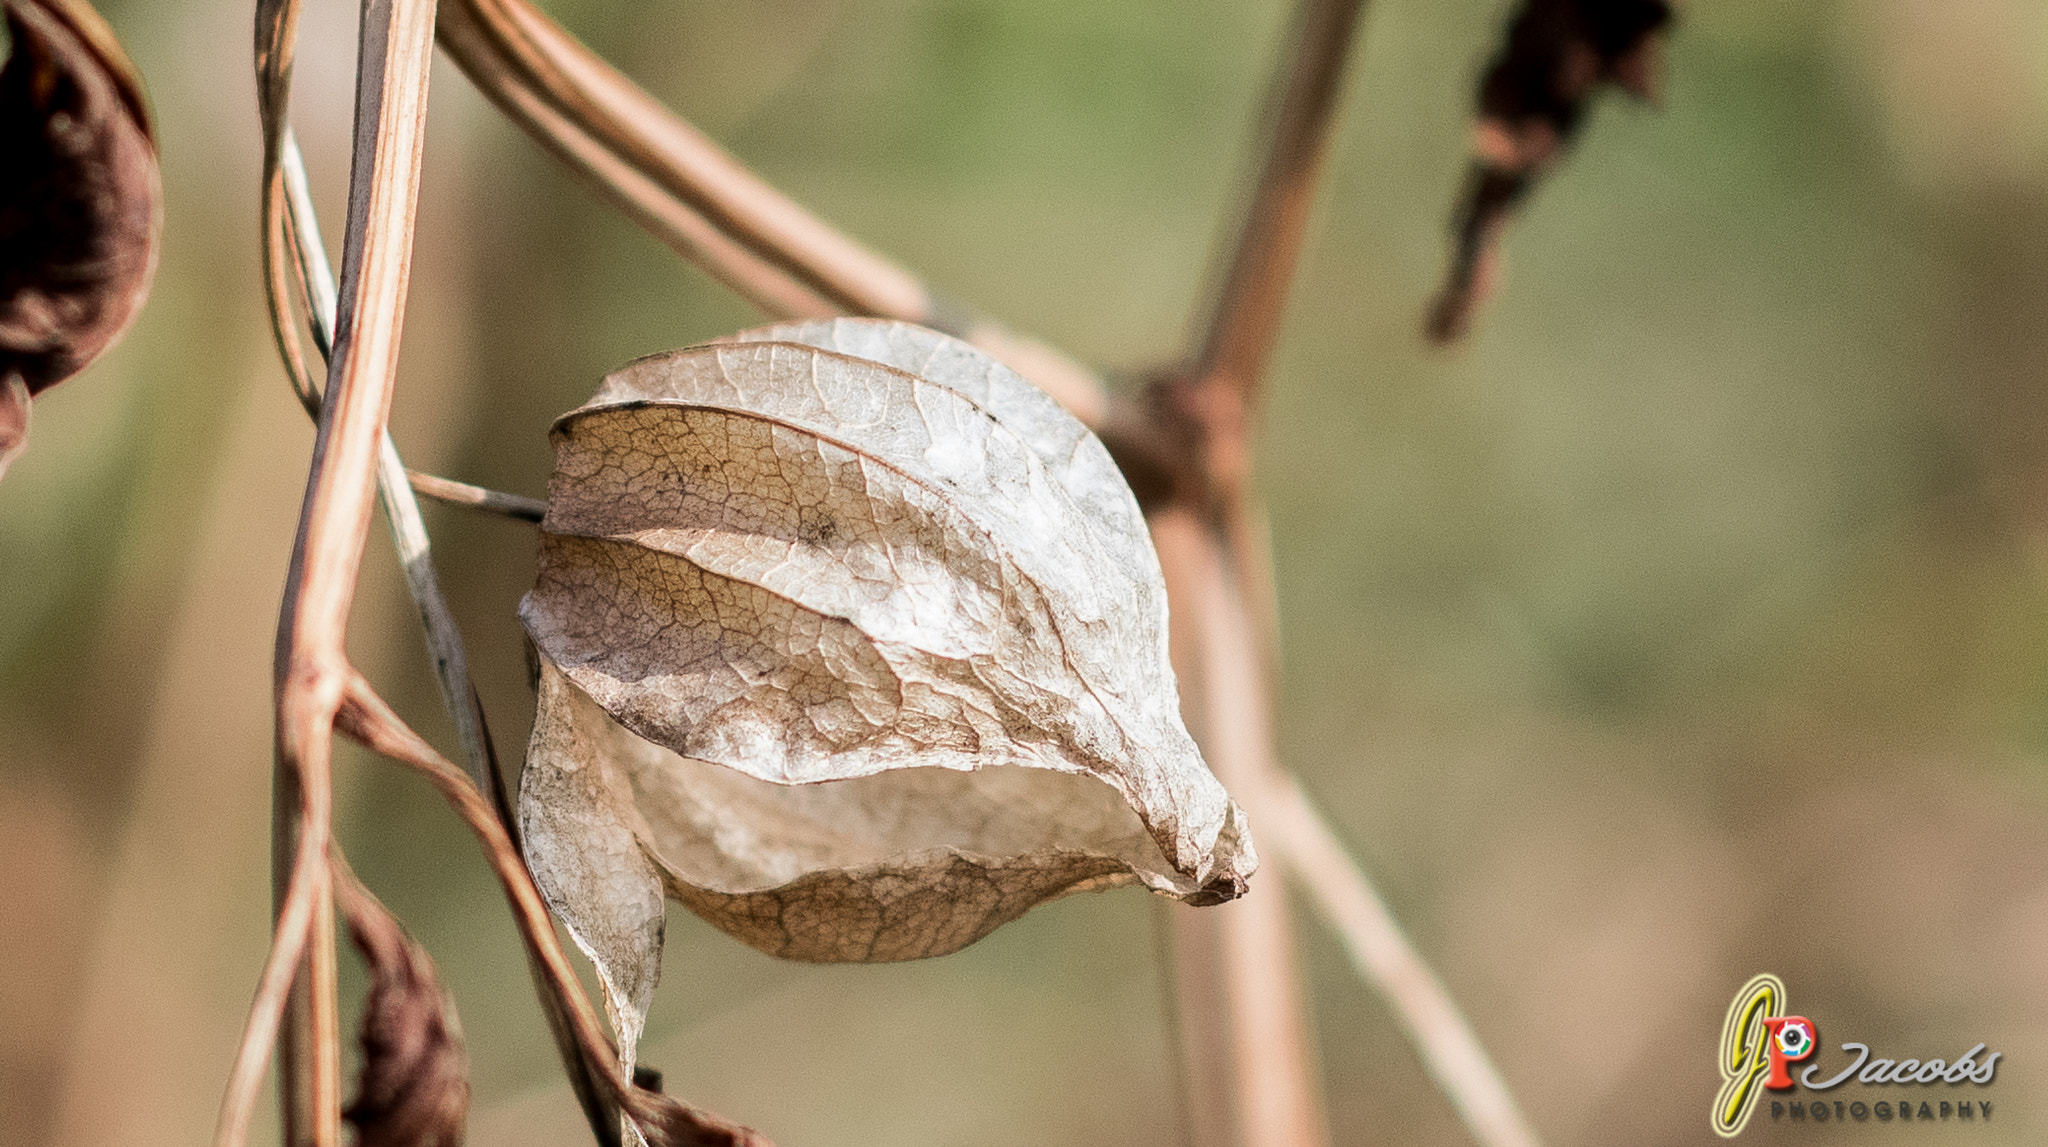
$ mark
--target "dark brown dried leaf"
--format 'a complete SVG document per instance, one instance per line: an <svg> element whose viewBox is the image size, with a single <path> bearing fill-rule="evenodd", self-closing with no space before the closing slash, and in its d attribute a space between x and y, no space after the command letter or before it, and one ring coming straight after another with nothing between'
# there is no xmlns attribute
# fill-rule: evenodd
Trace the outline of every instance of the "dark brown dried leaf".
<svg viewBox="0 0 2048 1147"><path fill-rule="evenodd" d="M31 423L31 398L24 381L17 375L0 376L0 477L4 477L9 464L25 445Z"/></svg>
<svg viewBox="0 0 2048 1147"><path fill-rule="evenodd" d="M407 935L392 913L344 872L337 873L336 890L353 939L370 967L372 982L360 1030L364 1064L357 1096L343 1115L358 1131L357 1147L461 1147L470 1093L466 1053L453 1001L439 985L429 956Z"/></svg>
<svg viewBox="0 0 2048 1147"><path fill-rule="evenodd" d="M1673 15L1667 0L1526 0L1509 25L1505 44L1479 86L1480 115L1473 141L1474 160L1455 226L1454 247L1445 285L1430 311L1426 326L1431 339L1445 343L1463 336L1475 307L1491 291L1499 236L1508 218L1578 131L1591 98L1603 84L1612 84L1642 99L1654 96L1663 32Z"/></svg>
<svg viewBox="0 0 2048 1147"><path fill-rule="evenodd" d="M13 50L0 77L0 379L19 375L32 395L82 369L113 342L140 311L154 266L160 222L160 192L156 154L138 77L103 20L82 0L2 0Z"/></svg>
<svg viewBox="0 0 2048 1147"><path fill-rule="evenodd" d="M774 1147L771 1141L753 1129L728 1121L713 1113L692 1107L657 1092L635 1087L629 1100L635 1122L650 1147Z"/></svg>

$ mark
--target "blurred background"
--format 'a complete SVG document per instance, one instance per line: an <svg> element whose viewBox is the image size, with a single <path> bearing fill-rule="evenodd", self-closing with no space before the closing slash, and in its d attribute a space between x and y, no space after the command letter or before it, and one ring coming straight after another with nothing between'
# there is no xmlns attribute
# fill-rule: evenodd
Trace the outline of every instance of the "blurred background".
<svg viewBox="0 0 2048 1147"><path fill-rule="evenodd" d="M2038 1142L2048 1118L2048 385L2048 7L2025 0L1694 0L1673 36L1661 108L1609 100L1506 240L1504 281L1465 346L1435 352L1418 335L1463 173L1472 91L1510 8L1509 0L1378 0L1371 6L1262 432L1284 631L1283 749L1459 1000L1550 1143L1707 1142L1716 1039L1730 996L1754 972L1777 972L1828 1048L1855 1039L1892 1058L1954 1057L1980 1041L2005 1054L1972 1143ZM32 444L0 492L0 1145L204 1143L266 945L270 639L311 439L271 350L257 282L257 145L248 0L101 1L151 85L169 205L154 299L118 350L38 402ZM1276 0L550 0L553 14L798 198L947 289L1108 369L1132 373L1174 358L1239 190L1247 144L1287 11ZM1134 889L1046 906L954 958L878 968L778 964L674 910L664 982L642 1054L682 1093L793 1144L1171 1144L1184 1138L1156 904ZM757 318L560 172L443 64L438 71L396 437L413 465L527 495L545 492L548 424L624 360L750 326ZM464 831L420 782L358 753L340 761L341 833L357 868L430 948L461 1007L475 1071L474 1143L583 1143L499 895ZM1313 918L1299 920L1335 1142L1467 1142L1383 1008ZM530 528L429 506L429 522L501 746L516 760L531 715L514 608L533 571ZM294 112L332 232L342 217L356 12L346 0L307 0ZM373 534L351 645L356 660L424 731L450 745L386 539ZM1766 1142L1825 1130L1758 1119L1745 1135ZM1958 1131L1886 1124L1885 1138L1918 1143Z"/></svg>

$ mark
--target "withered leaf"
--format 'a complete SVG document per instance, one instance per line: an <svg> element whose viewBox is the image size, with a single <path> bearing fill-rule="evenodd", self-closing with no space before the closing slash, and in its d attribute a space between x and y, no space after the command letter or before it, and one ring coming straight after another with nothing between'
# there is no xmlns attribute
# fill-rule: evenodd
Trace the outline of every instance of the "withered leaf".
<svg viewBox="0 0 2048 1147"><path fill-rule="evenodd" d="M9 463L25 446L31 422L31 397L23 380L17 374L0 378L0 477L4 477Z"/></svg>
<svg viewBox="0 0 2048 1147"><path fill-rule="evenodd" d="M1471 171L1457 216L1449 272L1427 320L1428 335L1442 343L1461 337L1496 276L1497 243L1508 218L1579 129L1591 98L1602 84L1612 84L1642 99L1654 96L1662 34L1673 14L1667 0L1526 0L1508 25L1506 41L1481 83Z"/></svg>
<svg viewBox="0 0 2048 1147"><path fill-rule="evenodd" d="M628 1098L635 1125L648 1147L773 1147L772 1141L755 1130L649 1090L636 1087Z"/></svg>
<svg viewBox="0 0 2048 1147"><path fill-rule="evenodd" d="M784 958L819 961L895 961L955 951L1041 902L1076 890L1134 883L1199 904L1236 897L1256 863L1241 813L1210 774L1182 724L1167 658L1164 585L1137 507L1101 444L1046 396L981 351L939 333L891 321L841 320L773 327L628 364L553 428L557 451L537 581L521 612L542 660L538 712L520 796L530 864L553 906L596 964L628 1047L658 971L663 891L743 941Z"/></svg>
<svg viewBox="0 0 2048 1147"><path fill-rule="evenodd" d="M352 939L370 967L371 983L361 1027L363 1066L357 1096L343 1115L358 1130L357 1147L461 1147L470 1093L466 1053L454 1004L440 986L430 960L385 907L342 870L335 884Z"/></svg>
<svg viewBox="0 0 2048 1147"><path fill-rule="evenodd" d="M30 396L80 370L110 345L134 318L144 301L155 262L160 213L157 161L138 76L101 17L83 0L1 0L13 48L0 77L0 385L17 378ZM0 440L0 474L26 432L25 412L17 420L12 449Z"/></svg>

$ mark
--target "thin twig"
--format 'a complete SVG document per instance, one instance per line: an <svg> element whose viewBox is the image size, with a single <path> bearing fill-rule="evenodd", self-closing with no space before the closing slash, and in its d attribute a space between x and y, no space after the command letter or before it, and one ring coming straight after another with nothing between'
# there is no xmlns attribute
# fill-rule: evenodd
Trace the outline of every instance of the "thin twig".
<svg viewBox="0 0 2048 1147"><path fill-rule="evenodd" d="M491 804L463 771L451 764L399 719L360 676L353 676L337 717L337 729L375 752L416 769L433 784L478 839L503 888L523 939L539 958L554 992L566 1005L579 1046L599 1061L617 1061L598 1015L583 996L568 958L561 948L545 904L510 835Z"/></svg>
<svg viewBox="0 0 2048 1147"><path fill-rule="evenodd" d="M215 1141L217 1147L240 1147L245 1143L266 1069L292 985L311 938L313 917L324 899L326 834L316 830L327 819L314 786L307 786L297 815L306 828L298 834L291 869L292 877L276 919L273 941L243 1033L224 1096Z"/></svg>
<svg viewBox="0 0 2048 1147"><path fill-rule="evenodd" d="M443 503L478 510L529 523L539 523L546 516L547 504L545 500L506 493L408 469L406 476L414 492Z"/></svg>
<svg viewBox="0 0 2048 1147"><path fill-rule="evenodd" d="M259 0L256 15L255 60L258 85L258 106L264 140L264 173L261 199L262 265L273 333L295 394L309 413L318 418L319 388L296 321L281 301L289 297L289 276L293 263L286 228L290 212L286 182L288 174L284 159L289 133L288 118L292 68L300 0Z"/></svg>
<svg viewBox="0 0 2048 1147"><path fill-rule="evenodd" d="M281 117L282 138L277 150L286 209L281 221L287 228L298 283L307 308L308 324L316 347L323 360L331 358L339 307L338 288L328 257L313 201L305 161L287 117ZM290 319L289 296L280 291L268 297L274 319Z"/></svg>
<svg viewBox="0 0 2048 1147"><path fill-rule="evenodd" d="M1380 993L1408 1033L1427 1070L1452 1101L1466 1125L1484 1147L1537 1147L1540 1141L1448 991L1415 950L1365 875L1295 781L1287 780L1264 795L1262 839L1295 874L1344 945L1361 977Z"/></svg>
<svg viewBox="0 0 2048 1147"><path fill-rule="evenodd" d="M455 725L466 763L481 789L498 792L503 786L481 705L473 688L460 631L442 589L432 558L430 539L411 484L413 475L403 464L388 430L379 437L378 492L412 599L419 614L443 702ZM314 342L323 355L331 353L336 322L337 289L327 258L299 147L287 127L281 153L292 241ZM506 499L514 497L469 487L483 495ZM419 474L428 481L447 481ZM284 301L273 300L274 309Z"/></svg>
<svg viewBox="0 0 2048 1147"><path fill-rule="evenodd" d="M303 959L306 976L284 976L277 1018L257 1019L269 1011L268 994L279 989L280 978L266 972L251 1021L261 1050L245 1039L224 1103L221 1135L244 1135L270 1038L281 1021L285 1028L277 1075L285 1140L289 1147L328 1147L339 1139L339 1023L334 987L338 972L331 891L323 874L310 873L305 834L310 823L315 841L327 832L327 783L285 752L286 732L280 722L273 772L273 910L279 921L277 946L294 953L292 969ZM283 144L298 13L298 0L262 0L256 12L256 63L265 160L261 213L265 285L273 299L281 298L289 261L284 231L286 191L278 164ZM271 325L299 401L318 420L318 388L296 322L273 306ZM299 902L310 896L303 936L296 933Z"/></svg>

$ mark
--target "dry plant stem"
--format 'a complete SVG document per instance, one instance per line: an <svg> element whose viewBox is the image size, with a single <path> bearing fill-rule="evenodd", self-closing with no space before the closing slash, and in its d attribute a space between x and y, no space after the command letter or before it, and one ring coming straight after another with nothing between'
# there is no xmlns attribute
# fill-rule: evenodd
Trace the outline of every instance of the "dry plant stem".
<svg viewBox="0 0 2048 1147"><path fill-rule="evenodd" d="M457 490L456 501L537 521L545 504L405 470L387 430L381 437L378 468L379 492L416 608L420 613L443 702L456 724L472 777L489 791L501 822L516 826L506 785L477 694L468 673L460 631L442 593L432 559L424 523L408 482ZM281 144L274 157L281 169L289 213L266 222L281 231L287 221L312 340L323 356L331 353L337 306L336 285L328 263L302 157L288 126L281 123ZM616 1127L616 1119L602 1106L566 1031L560 1010L542 990L543 1006L575 1091L595 1127ZM274 327L294 330L289 301L274 282L270 300ZM288 1111L301 1111L308 1105L287 1082ZM279 339L289 365L298 346ZM538 985L544 987L539 967L529 963ZM310 377L310 370L300 366L293 375ZM601 1134L600 1143L614 1142Z"/></svg>
<svg viewBox="0 0 2048 1147"><path fill-rule="evenodd" d="M436 678L473 778L483 790L501 795L503 789L482 708L471 681L463 642L432 561L430 541L410 479L388 430L379 436L378 491L411 597L420 616ZM281 153L291 239L314 342L323 355L331 354L338 307L337 288L328 262L299 147L287 126ZM284 299L272 298L273 313L289 308ZM513 496L477 491L503 500Z"/></svg>
<svg viewBox="0 0 2048 1147"><path fill-rule="evenodd" d="M480 702L474 689L461 637L433 565L429 537L403 463L388 433L380 437L378 462L379 494L411 597L420 616L436 678L445 705L452 718L468 769L481 790L498 794L502 789Z"/></svg>
<svg viewBox="0 0 2048 1147"><path fill-rule="evenodd" d="M1294 16L1287 58L1270 94L1264 154L1256 188L1233 243L1230 260L1204 327L1204 337L1185 393L1201 429L1203 473L1230 548L1238 587L1254 614L1268 681L1277 670L1277 603L1273 586L1270 541L1263 514L1246 492L1258 404L1272 350L1276 345L1328 152L1342 76L1364 9L1364 0L1302 0Z"/></svg>
<svg viewBox="0 0 2048 1147"><path fill-rule="evenodd" d="M301 798L295 855L274 943L224 1104L217 1143L237 1147L245 1141L264 1062L268 1057L291 974L311 937L314 911L327 897L326 849L331 835L331 760L333 721L350 674L343 639L369 520L379 443L390 406L407 283L432 43L433 0L370 0L364 6L358 74L358 100L339 331L282 610L276 666L279 762L296 780ZM289 5L266 5L259 13L259 53L267 88L285 83L291 16ZM332 1081L314 1079L314 1098L333 1093L334 1103L312 1112L311 1142L338 1145L339 1070ZM281 132L272 133L283 101L271 100L265 108L267 138L281 142ZM315 947L312 983L321 988L323 954ZM338 1033L321 1029L316 998L315 1036L338 1044Z"/></svg>
<svg viewBox="0 0 2048 1147"><path fill-rule="evenodd" d="M290 1145L335 1143L339 1130L333 1113L339 1113L339 1021L334 1000L337 965L331 890L323 883L316 892L305 944L304 975L289 983L281 1017L284 1031L277 1076L285 1141ZM289 261L284 231L286 191L278 164L288 98L298 11L296 0L264 0L256 14L256 58L265 146L265 174L262 195L263 265L266 287L274 302L283 298ZM301 807L308 795L303 780L280 750L273 765L273 910L280 921L289 920L294 879L306 869L295 854L300 844ZM294 391L310 414L318 418L318 389L298 328L288 311L272 306L272 326ZM251 1065L246 1054L238 1064L229 1089L231 1105L248 1071L261 1072L261 1056ZM281 1021L269 1020L263 1030Z"/></svg>
<svg viewBox="0 0 2048 1147"><path fill-rule="evenodd" d="M285 789L296 809L300 830L290 842L290 876L278 911L272 949L266 961L225 1094L215 1142L220 1147L240 1147L246 1140L265 1069L294 981L313 935L315 913L329 907L325 855L332 789L322 784L329 761L324 753L301 754L291 787ZM297 1082L284 1080L287 1099L301 1093ZM282 760L286 749L281 728L279 751Z"/></svg>
<svg viewBox="0 0 2048 1147"><path fill-rule="evenodd" d="M1483 1147L1538 1147L1538 1138L1447 990L1417 953L1365 875L1299 787L1290 780L1260 794L1266 842L1298 878L1342 942L1363 979L1375 987L1407 1031L1431 1076L1451 1099L1468 1128Z"/></svg>
<svg viewBox="0 0 2048 1147"><path fill-rule="evenodd" d="M289 139L288 116L291 75L299 7L298 0L259 0L255 22L255 58L258 86L258 105L264 140L264 176L260 200L263 272L273 334L293 388L301 403L317 418L320 392L299 328L284 301L288 299L293 260L287 228L289 216L286 156Z"/></svg>
<svg viewBox="0 0 2048 1147"><path fill-rule="evenodd" d="M1266 366L1278 335L1327 153L1343 70L1364 5L1363 0L1302 0L1295 14L1288 57L1270 95L1264 154L1256 190L1234 242L1231 258L1207 320L1193 375L1212 433L1239 454L1211 459L1212 479L1242 479L1249 434L1241 425L1256 406Z"/></svg>
<svg viewBox="0 0 2048 1147"><path fill-rule="evenodd" d="M567 1003L573 1034L580 1048L599 1063L617 1061L597 1013L583 996L573 970L555 934L553 922L517 848L492 805L461 770L450 763L392 713L390 709L358 675L353 677L337 719L339 729L371 750L417 769L429 780L476 835L502 885L520 931L555 993ZM617 1102L625 1084L612 1078L613 1101Z"/></svg>
<svg viewBox="0 0 2048 1147"><path fill-rule="evenodd" d="M473 784L393 715L367 684L358 679L339 721L339 728L370 749L422 771L473 831L503 886L528 953L529 967L572 1086L601 1147L619 1145L618 1088L608 1087L588 1065L613 1063L617 1060L559 945L550 918L507 826L515 823L479 794Z"/></svg>
<svg viewBox="0 0 2048 1147"><path fill-rule="evenodd" d="M567 166L580 174L637 222L691 262L702 267L743 298L773 317L822 317L839 313L839 308L821 294L732 239L684 202L623 158L549 99L524 69L502 35L494 35L479 20L479 14L453 2L440 13L438 35L443 48L494 103Z"/></svg>
<svg viewBox="0 0 2048 1147"><path fill-rule="evenodd" d="M476 729L477 738L462 737L474 780L488 788L497 818L516 845L516 819L477 695L467 672L460 632L441 592L428 549L424 523L407 481L447 500L535 521L545 514L545 503L404 470L387 430L379 445L379 490L407 576L408 586L423 620L445 704L457 721ZM287 126L280 155L301 287L314 340L324 355L330 351L337 296L300 152ZM529 947L529 967L570 1082L602 1147L616 1145L618 1121L591 1078L558 991L550 991L546 970ZM275 293L271 300L275 322L289 323L288 301Z"/></svg>
<svg viewBox="0 0 2048 1147"><path fill-rule="evenodd" d="M1220 960L1210 979L1224 999L1225 1046L1210 1049L1227 1055L1235 1140L1244 1147L1313 1147L1327 1141L1308 1032L1305 1027L1283 886L1269 864L1257 874L1257 893L1203 914L1208 927L1178 930L1182 940L1215 945ZM1199 513L1179 507L1155 512L1150 522L1171 597L1175 667L1183 679L1183 708L1212 768L1244 807L1254 826L1261 824L1263 808L1254 798L1274 770L1271 715L1253 628L1219 535ZM1184 997L1183 1011L1197 1018L1206 1001ZM1196 1087L1222 1073L1201 1064Z"/></svg>
<svg viewBox="0 0 2048 1147"><path fill-rule="evenodd" d="M1206 748L1261 831L1260 837L1304 884L1346 941L1359 971L1393 1006L1436 1080L1477 1139L1488 1147L1534 1147L1537 1140L1450 997L1405 939L1368 882L1272 755L1270 690L1276 659L1270 545L1264 520L1245 488L1251 460L1252 424L1321 172L1342 68L1362 6L1361 0L1305 0L1297 15L1291 60L1274 96L1275 112L1259 184L1207 328L1207 337L1187 390L1205 449L1201 461L1211 502L1206 523L1159 515L1154 526L1170 581L1186 587L1173 596L1176 609L1194 613L1185 626L1199 634L1204 696L1212 726ZM1286 1021L1272 1001L1298 990L1293 958L1280 941L1284 917L1269 932L1223 924L1224 981L1230 988L1247 1142L1285 1069L1280 1064L1248 1065L1242 1057L1263 1054L1284 1060L1295 1053L1280 1043Z"/></svg>
<svg viewBox="0 0 2048 1147"><path fill-rule="evenodd" d="M408 469L406 476L413 492L443 503L486 512L528 523L539 523L544 517L548 506L544 500L501 492Z"/></svg>
<svg viewBox="0 0 2048 1147"><path fill-rule="evenodd" d="M895 318L952 331L994 354L1037 383L1090 427L1102 424L1107 405L1100 382L1089 370L1050 347L944 304L915 276L835 230L777 191L524 0L452 0L441 16L440 39L451 56L489 98L560 159L589 179L652 233L776 319L851 314Z"/></svg>
<svg viewBox="0 0 2048 1147"><path fill-rule="evenodd" d="M1267 361L1277 337L1325 158L1342 73L1363 7L1363 0L1302 0L1271 92L1258 183L1234 240L1192 370L1169 391L1168 413L1194 424L1196 481L1179 485L1184 507L1155 514L1154 529L1175 612L1178 661L1191 664L1203 752L1258 825L1262 811L1252 794L1273 783L1271 700L1275 632L1269 551L1262 519L1244 489L1251 469L1253 417ZM1229 1075L1239 1142L1249 1145L1320 1143L1325 1135L1282 882L1270 865L1261 873L1262 892L1205 925L1189 919L1176 930L1184 946L1183 1013L1207 1027L1212 1063L1190 1058L1191 1092ZM1198 993L1221 989L1226 1014L1206 1016ZM1212 1060L1227 1047L1228 1071Z"/></svg>
<svg viewBox="0 0 2048 1147"><path fill-rule="evenodd" d="M1255 190L1233 242L1228 263L1210 311L1183 400L1201 429L1203 475L1229 542L1239 587L1260 623L1260 643L1272 673L1277 630L1269 545L1263 516L1243 491L1251 466L1253 424L1268 362L1277 340L1327 155L1343 72L1364 8L1364 0L1302 0L1294 15L1286 59L1269 94L1264 154Z"/></svg>
<svg viewBox="0 0 2048 1147"><path fill-rule="evenodd" d="M379 492L416 608L420 611L444 704L458 725L473 781L490 794L497 817L517 846L517 821L478 697L468 672L461 634L439 586L422 515L412 494L414 485L453 495L447 499L538 522L546 504L405 470L387 430L380 438ZM300 152L287 126L280 154L301 287L314 340L324 355L330 350L335 319L336 293ZM550 991L544 969L529 949L529 967L571 1085L603 1147L616 1145L618 1121L592 1080L556 993ZM272 296L273 315L290 307L287 299Z"/></svg>
<svg viewBox="0 0 2048 1147"><path fill-rule="evenodd" d="M591 134L598 143L690 206L753 253L810 287L834 306L851 313L913 319L931 313L930 295L915 277L850 240L762 180L524 0L451 0L551 104Z"/></svg>

